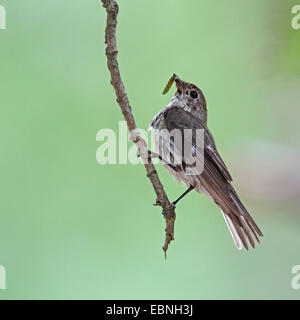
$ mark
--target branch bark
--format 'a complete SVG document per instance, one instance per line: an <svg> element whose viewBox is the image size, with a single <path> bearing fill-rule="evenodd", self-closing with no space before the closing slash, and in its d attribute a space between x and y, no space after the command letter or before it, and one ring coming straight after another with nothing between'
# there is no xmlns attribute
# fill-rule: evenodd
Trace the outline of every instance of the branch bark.
<svg viewBox="0 0 300 320"><path fill-rule="evenodd" d="M107 19L105 31L106 54L107 58L107 64L111 77L111 83L114 88L117 100L127 124L130 134L131 139L136 145L145 167L147 174L147 176L150 180L157 197L156 204L162 207L165 213L164 215L166 223L165 236L165 240L163 248L165 256L169 245L172 240L174 240L174 225L176 216L175 211L168 198L154 166L149 159L147 143L141 136L132 113L132 111L120 73L117 57L118 54L116 38L117 19L119 8L117 2L114 0L101 0L107 13Z"/></svg>

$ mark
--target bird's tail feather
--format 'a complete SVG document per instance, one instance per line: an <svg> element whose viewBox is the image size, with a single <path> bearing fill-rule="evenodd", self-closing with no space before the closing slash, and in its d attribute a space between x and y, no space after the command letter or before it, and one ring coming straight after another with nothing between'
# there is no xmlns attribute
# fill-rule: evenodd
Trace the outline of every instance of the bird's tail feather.
<svg viewBox="0 0 300 320"><path fill-rule="evenodd" d="M233 222L230 216L226 213L225 213L221 210L222 213L224 217L226 223L228 227L232 237L235 243L238 250L240 250L244 247L243 246L241 239Z"/></svg>
<svg viewBox="0 0 300 320"><path fill-rule="evenodd" d="M230 195L233 200L235 204L238 209L238 212L241 214L244 221L248 226L252 232L258 242L259 242L259 240L258 236L262 237L263 235L260 229L257 225L254 220L245 207L240 200L235 191L233 187L231 185L230 191Z"/></svg>
<svg viewBox="0 0 300 320"><path fill-rule="evenodd" d="M254 249L255 247L255 243L253 237L253 235L259 244L259 238L257 233L255 230L248 219L248 218L242 215L238 216L235 214L230 212L228 213L221 210L227 225L229 229L233 239L238 249L240 250L244 247L247 251L249 248L248 242ZM258 235L262 236L262 234Z"/></svg>

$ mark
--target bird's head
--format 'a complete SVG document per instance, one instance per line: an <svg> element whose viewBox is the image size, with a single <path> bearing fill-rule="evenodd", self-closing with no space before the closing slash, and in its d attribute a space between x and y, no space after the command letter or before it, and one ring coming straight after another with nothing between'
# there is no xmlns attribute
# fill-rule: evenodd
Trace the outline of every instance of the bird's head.
<svg viewBox="0 0 300 320"><path fill-rule="evenodd" d="M173 82L175 82L177 89L173 98L173 101L180 105L187 110L199 118L206 123L207 112L206 105L206 101L204 96L201 90L195 85L191 83L186 82L180 79L177 75L173 74L164 91L165 94L170 88Z"/></svg>

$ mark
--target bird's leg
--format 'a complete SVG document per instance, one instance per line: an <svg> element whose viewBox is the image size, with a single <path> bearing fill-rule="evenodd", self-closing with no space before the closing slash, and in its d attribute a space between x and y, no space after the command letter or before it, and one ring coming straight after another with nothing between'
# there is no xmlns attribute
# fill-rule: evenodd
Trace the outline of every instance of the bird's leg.
<svg viewBox="0 0 300 320"><path fill-rule="evenodd" d="M180 166L178 166L171 164L163 159L161 155L157 153L153 152L149 150L148 151L148 161L151 162L151 159L157 158L162 162L167 165L175 171L177 171L177 169L178 167L180 171ZM140 154L138 154L137 157L140 157Z"/></svg>
<svg viewBox="0 0 300 320"><path fill-rule="evenodd" d="M148 151L148 155L149 159L155 158L159 158L162 162L162 157L158 154L154 152L150 151Z"/></svg>
<svg viewBox="0 0 300 320"><path fill-rule="evenodd" d="M171 204L173 207L174 209L176 205L184 196L185 196L196 187L194 186L190 186L180 197L171 203ZM163 210L162 212L163 216L165 213Z"/></svg>
<svg viewBox="0 0 300 320"><path fill-rule="evenodd" d="M159 158L162 162L162 157L158 154L149 150L148 151L148 159L150 162L152 158ZM140 154L138 154L137 157L140 157Z"/></svg>
<svg viewBox="0 0 300 320"><path fill-rule="evenodd" d="M190 186L178 199L171 203L175 206L184 196L185 196L196 187L194 186Z"/></svg>

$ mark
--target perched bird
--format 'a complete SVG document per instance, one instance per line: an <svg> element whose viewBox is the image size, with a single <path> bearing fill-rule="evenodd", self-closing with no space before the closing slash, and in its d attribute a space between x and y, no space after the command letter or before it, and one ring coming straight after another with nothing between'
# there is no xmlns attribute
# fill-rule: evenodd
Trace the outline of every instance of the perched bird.
<svg viewBox="0 0 300 320"><path fill-rule="evenodd" d="M174 207L178 201L191 191L194 190L207 196L217 204L221 210L236 246L240 250L244 247L247 251L249 248L248 241L253 248L255 248L254 238L259 242L259 237L264 236L249 213L240 200L231 183L232 178L226 166L216 148L214 139L207 126L207 111L205 98L201 90L193 84L183 81L174 74L168 83L163 93L167 92L175 80L177 89L170 103L153 118L149 126L149 130L153 132L156 148L158 153L150 153L153 157L158 156L163 162L163 164L175 179L189 188L173 203ZM172 132L174 129L181 134L183 140L174 139L174 135L165 133ZM198 128L202 134L203 138L198 141L195 132ZM188 147L191 153L185 152ZM186 134L190 130L193 134ZM191 165L191 158L195 160Z"/></svg>

